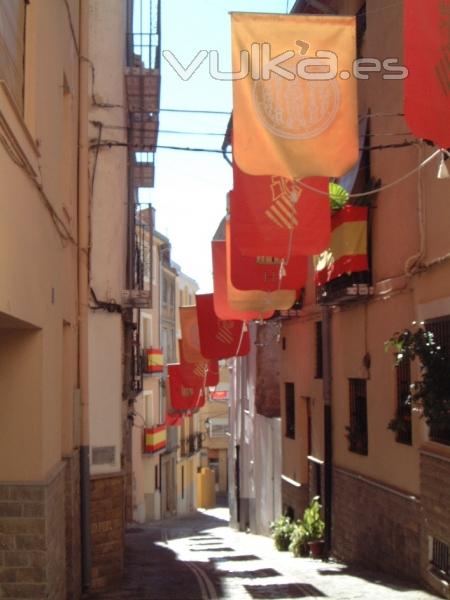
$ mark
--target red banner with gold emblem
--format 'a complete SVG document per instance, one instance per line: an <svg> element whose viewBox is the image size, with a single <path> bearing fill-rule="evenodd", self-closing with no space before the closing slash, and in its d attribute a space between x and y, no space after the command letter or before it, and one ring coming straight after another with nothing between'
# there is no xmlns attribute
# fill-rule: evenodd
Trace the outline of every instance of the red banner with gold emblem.
<svg viewBox="0 0 450 600"><path fill-rule="evenodd" d="M199 362L193 363L186 361L183 349L182 340L179 340L179 346L180 364L182 381L185 385L204 386L210 387L215 386L219 383L219 365L217 360L204 360Z"/></svg>
<svg viewBox="0 0 450 600"><path fill-rule="evenodd" d="M450 148L450 0L408 0L403 3L404 7L404 62L409 71L405 81L405 117L412 131L417 137L432 141L441 148Z"/></svg>
<svg viewBox="0 0 450 600"><path fill-rule="evenodd" d="M249 353L250 349L250 341L248 332L245 323L237 320L222 320L217 317L214 308L213 294L196 294L197 304L198 323L201 353L207 358L219 360L236 356L243 356Z"/></svg>
<svg viewBox="0 0 450 600"><path fill-rule="evenodd" d="M329 179L323 177L309 178L305 180L306 184L319 190L322 194L301 187L300 183L290 181L282 177L268 176L253 176L245 174L234 164L233 168L234 188L230 195L230 215L231 235L242 254L252 256L274 256L282 258L294 255L313 255L321 252L328 247L330 240L330 204L328 194Z"/></svg>
<svg viewBox="0 0 450 600"><path fill-rule="evenodd" d="M231 307L228 298L227 266L226 253L226 244L224 240L216 240L211 243L212 251L213 273L214 292L213 296L214 310L217 317L223 320L233 320L248 321L258 319L266 319L272 317L274 311L270 309L264 311L256 310L240 310Z"/></svg>
<svg viewBox="0 0 450 600"><path fill-rule="evenodd" d="M169 413L175 411L188 411L195 410L201 407L205 404L205 394L203 386L199 386L185 385L182 378L182 373L180 364L169 364L168 367L169 392L168 397Z"/></svg>

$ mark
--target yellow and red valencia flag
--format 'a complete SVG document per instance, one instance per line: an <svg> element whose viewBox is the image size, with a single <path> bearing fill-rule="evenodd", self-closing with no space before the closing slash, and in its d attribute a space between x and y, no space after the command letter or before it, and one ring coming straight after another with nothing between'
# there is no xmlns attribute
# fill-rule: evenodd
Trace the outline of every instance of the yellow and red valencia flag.
<svg viewBox="0 0 450 600"><path fill-rule="evenodd" d="M353 74L353 65L356 58L356 24L354 16L281 15L248 13L232 13L233 105L233 145L234 159L241 170L248 174L282 176L289 179L298 179L311 176L339 177L348 172L358 159L357 82Z"/></svg>

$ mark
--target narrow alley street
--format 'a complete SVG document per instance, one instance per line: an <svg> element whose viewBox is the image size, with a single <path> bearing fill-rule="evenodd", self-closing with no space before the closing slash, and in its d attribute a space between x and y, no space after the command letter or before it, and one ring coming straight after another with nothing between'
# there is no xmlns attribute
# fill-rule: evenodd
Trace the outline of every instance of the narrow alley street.
<svg viewBox="0 0 450 600"><path fill-rule="evenodd" d="M265 599L330 598L340 600L429 600L437 597L413 587L404 581L364 569L350 568L334 562L326 563L308 558L295 558L288 552L277 552L270 538L235 531L228 526L229 512L225 507L199 511L188 517L171 519L128 529L126 536L125 572L122 588L109 592L90 596L89 600L162 600Z"/></svg>

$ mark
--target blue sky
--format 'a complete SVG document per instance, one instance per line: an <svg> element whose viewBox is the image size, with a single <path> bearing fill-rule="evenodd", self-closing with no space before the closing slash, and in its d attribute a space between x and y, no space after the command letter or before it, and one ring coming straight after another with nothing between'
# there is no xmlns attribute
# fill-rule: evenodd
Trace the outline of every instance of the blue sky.
<svg viewBox="0 0 450 600"><path fill-rule="evenodd" d="M186 152L158 148L156 156L156 171L155 188L141 193L141 201L150 201L156 210L156 228L170 239L172 246L172 257L181 267L183 271L198 282L203 292L212 291L210 242L219 223L225 212L226 195L232 185L231 168L220 154ZM221 70L230 70L230 11L286 13L286 8L290 9L295 0L192 0L162 0L162 49L171 51L183 65L187 66L200 50L215 50L219 52ZM166 61L162 60L161 108L187 109L230 112L232 107L232 95L231 82L214 80L209 74L206 60L189 81L183 81ZM160 116L159 145L220 149L228 120L228 115L216 115L162 112ZM217 133L221 135L192 135L164 133L164 131Z"/></svg>

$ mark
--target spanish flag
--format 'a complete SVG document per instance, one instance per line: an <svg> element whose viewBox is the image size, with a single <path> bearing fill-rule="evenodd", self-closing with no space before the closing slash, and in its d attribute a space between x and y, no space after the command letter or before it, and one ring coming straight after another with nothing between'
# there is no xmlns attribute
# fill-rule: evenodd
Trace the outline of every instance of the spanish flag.
<svg viewBox="0 0 450 600"><path fill-rule="evenodd" d="M367 223L368 211L367 207L347 205L332 216L332 226L331 247L316 258L316 281L317 285L323 285L345 274L368 271L367 246Z"/></svg>
<svg viewBox="0 0 450 600"><path fill-rule="evenodd" d="M343 16L281 15L246 13L232 13L233 101L233 145L234 159L241 170L248 174L282 176L289 179L298 179L311 176L340 177L349 171L358 159L357 83L353 75L353 64L356 57L356 31L355 18Z"/></svg>

